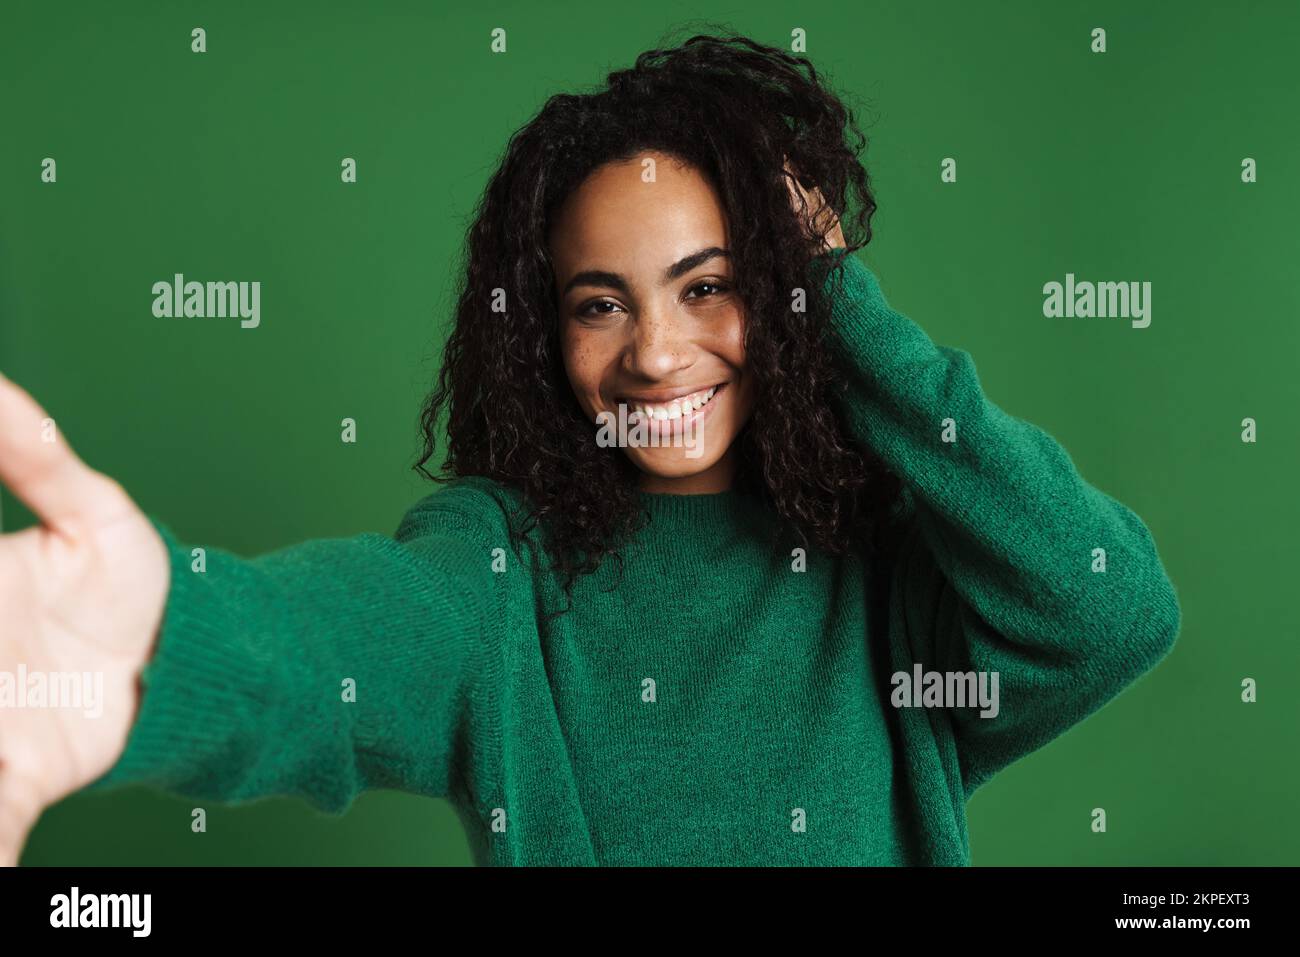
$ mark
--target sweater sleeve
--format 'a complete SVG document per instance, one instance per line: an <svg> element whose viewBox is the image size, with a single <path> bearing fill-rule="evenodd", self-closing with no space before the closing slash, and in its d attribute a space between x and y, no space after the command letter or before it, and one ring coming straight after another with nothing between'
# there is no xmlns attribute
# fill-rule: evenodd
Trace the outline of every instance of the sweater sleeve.
<svg viewBox="0 0 1300 957"><path fill-rule="evenodd" d="M877 453L904 484L912 510L894 566L903 645L923 671L989 673L998 675L998 711L979 705L948 709L965 799L999 770L1044 744L1101 707L1170 652L1180 626L1180 607L1148 529L1130 509L1083 481L1065 450L1042 429L1005 413L983 394L970 354L934 344L917 324L888 305L875 274L854 255L844 256L842 269L826 275L838 252L817 259L831 306L833 341L845 379L840 405L855 438Z"/></svg>
<svg viewBox="0 0 1300 957"><path fill-rule="evenodd" d="M128 783L146 784L186 796L233 804L270 796L299 796L320 810L340 814L367 788L392 788L443 797L455 790L472 732L471 702L483 672L488 625L488 557L474 532L437 532L418 519L419 507L410 511L394 537L369 532L348 538L310 540L251 560L208 547L200 571L190 549L154 518L171 556L171 585L156 646L140 677L141 701L124 750L112 768L87 789L97 790Z"/></svg>

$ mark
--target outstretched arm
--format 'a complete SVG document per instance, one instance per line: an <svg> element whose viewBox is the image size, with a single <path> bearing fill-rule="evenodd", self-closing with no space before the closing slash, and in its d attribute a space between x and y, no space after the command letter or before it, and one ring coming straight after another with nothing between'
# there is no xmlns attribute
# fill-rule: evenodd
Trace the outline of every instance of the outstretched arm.
<svg viewBox="0 0 1300 957"><path fill-rule="evenodd" d="M25 675L22 687L4 682L22 704L0 707L0 865L14 865L28 832L45 807L82 788L143 781L195 796L234 802L272 794L299 794L324 809L340 810L365 786L398 787L434 795L446 794L464 777L478 729L473 693L484 666L492 585L486 546L506 539L485 534L480 520L436 520L447 508L415 507L394 538L373 534L304 543L252 560L209 548L205 567L162 526L148 520L118 483L85 465L69 447L55 421L26 392L0 374L0 479L32 510L40 524L0 537L0 680Z"/></svg>
<svg viewBox="0 0 1300 957"><path fill-rule="evenodd" d="M487 628L487 550L468 533L456 538L407 522L396 539L370 533L344 539L312 540L251 560L208 548L203 570L196 572L193 552L157 522L171 560L171 587L156 649L141 677L144 697L124 753L96 788L137 781L192 796L233 803L271 795L299 795L323 810L340 812L367 787L392 787L433 796L445 796L456 786L457 762L468 757L473 720L469 705L482 669Z"/></svg>

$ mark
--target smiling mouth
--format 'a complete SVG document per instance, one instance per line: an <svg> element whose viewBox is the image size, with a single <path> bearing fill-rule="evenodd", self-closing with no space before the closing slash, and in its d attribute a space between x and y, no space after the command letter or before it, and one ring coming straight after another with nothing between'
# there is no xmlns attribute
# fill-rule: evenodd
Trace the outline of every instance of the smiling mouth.
<svg viewBox="0 0 1300 957"><path fill-rule="evenodd" d="M708 388L660 402L650 402L642 400L619 397L618 404L628 406L633 414L657 421L675 420L690 416L708 405L725 388L726 382Z"/></svg>

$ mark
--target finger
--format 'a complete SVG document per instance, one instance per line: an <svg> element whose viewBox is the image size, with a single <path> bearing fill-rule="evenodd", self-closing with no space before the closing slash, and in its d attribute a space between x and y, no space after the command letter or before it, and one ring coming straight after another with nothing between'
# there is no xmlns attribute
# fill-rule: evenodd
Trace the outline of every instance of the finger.
<svg viewBox="0 0 1300 957"><path fill-rule="evenodd" d="M93 518L111 497L109 486L112 482L83 464L64 439L53 420L27 392L5 377L0 376L0 479L46 525L60 531L72 531Z"/></svg>
<svg viewBox="0 0 1300 957"><path fill-rule="evenodd" d="M16 867L27 837L39 816L39 802L33 802L30 789L21 787L17 777L13 772L7 773L0 763L0 867Z"/></svg>

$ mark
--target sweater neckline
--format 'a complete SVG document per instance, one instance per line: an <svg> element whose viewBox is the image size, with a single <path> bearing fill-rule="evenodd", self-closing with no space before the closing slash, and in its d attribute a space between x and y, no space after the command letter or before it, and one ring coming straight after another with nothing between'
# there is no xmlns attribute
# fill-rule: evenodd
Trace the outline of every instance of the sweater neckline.
<svg viewBox="0 0 1300 957"><path fill-rule="evenodd" d="M684 494L638 491L639 500L650 515L652 522L668 524L727 523L749 519L760 504L752 495L733 489L712 493Z"/></svg>

